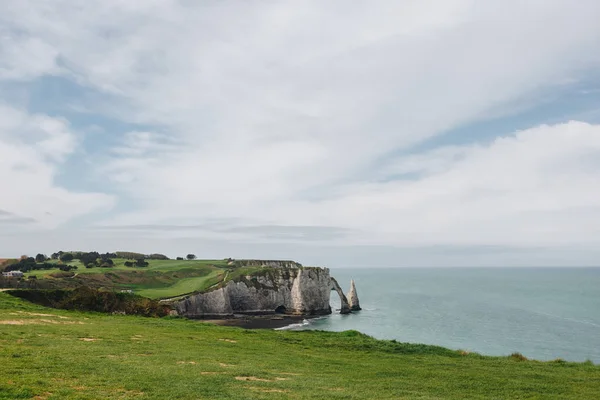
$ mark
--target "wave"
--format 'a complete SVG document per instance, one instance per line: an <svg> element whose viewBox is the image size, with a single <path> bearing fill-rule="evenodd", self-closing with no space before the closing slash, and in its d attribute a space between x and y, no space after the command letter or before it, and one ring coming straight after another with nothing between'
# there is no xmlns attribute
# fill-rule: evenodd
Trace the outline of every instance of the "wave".
<svg viewBox="0 0 600 400"><path fill-rule="evenodd" d="M292 330L301 329L313 324L313 322L319 320L323 319L328 317L324 316L326 317L320 317L308 319L303 319L302 322L298 323L294 323L283 327L273 329L276 330Z"/></svg>
<svg viewBox="0 0 600 400"><path fill-rule="evenodd" d="M275 330L286 330L302 328L306 326L310 325L311 322L309 320L305 319L300 323L296 323L292 324L279 328L275 328Z"/></svg>

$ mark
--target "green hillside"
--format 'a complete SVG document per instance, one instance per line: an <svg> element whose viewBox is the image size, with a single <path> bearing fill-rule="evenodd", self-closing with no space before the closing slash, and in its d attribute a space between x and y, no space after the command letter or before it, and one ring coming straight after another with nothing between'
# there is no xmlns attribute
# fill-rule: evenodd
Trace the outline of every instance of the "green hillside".
<svg viewBox="0 0 600 400"><path fill-rule="evenodd" d="M600 393L600 367L587 363L523 361L518 357L488 357L431 346L376 340L353 331L339 333L307 331L301 332L244 329L223 327L177 318L153 318L73 312L46 308L0 293L0 399L178 399L462 399L466 398L593 399Z"/></svg>
<svg viewBox="0 0 600 400"><path fill-rule="evenodd" d="M48 260L57 268L34 270L26 272L24 282L20 282L20 287L37 288L72 288L82 285L91 287L118 290L131 290L137 294L154 299L169 298L204 290L220 283L227 277L229 271L233 270L236 266L230 266L225 260L146 260L148 267L131 267L124 264L130 260L114 258L114 266L109 268L99 267L87 268L78 260L68 261L68 265L77 266L76 270L67 272L60 271L58 260ZM30 276L35 276L35 280L31 283Z"/></svg>

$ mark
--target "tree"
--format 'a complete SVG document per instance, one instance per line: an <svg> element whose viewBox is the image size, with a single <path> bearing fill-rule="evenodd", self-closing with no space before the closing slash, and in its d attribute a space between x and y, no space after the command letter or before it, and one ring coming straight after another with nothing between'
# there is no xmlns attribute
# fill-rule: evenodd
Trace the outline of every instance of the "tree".
<svg viewBox="0 0 600 400"><path fill-rule="evenodd" d="M98 263L97 261L100 257L100 253L93 251L95 252L82 253L79 257L80 261L85 265L90 265L90 264L95 266L99 264Z"/></svg>
<svg viewBox="0 0 600 400"><path fill-rule="evenodd" d="M135 266L140 267L146 267L150 264L143 259L138 259L136 262Z"/></svg>
<svg viewBox="0 0 600 400"><path fill-rule="evenodd" d="M178 257L177 256L176 260L180 261L185 259L182 257Z"/></svg>
<svg viewBox="0 0 600 400"><path fill-rule="evenodd" d="M124 265L127 267L133 267L134 263L133 265L133 262L129 261L125 261Z"/></svg>
<svg viewBox="0 0 600 400"><path fill-rule="evenodd" d="M189 254L185 257L189 260L193 260L197 258L196 255L192 254Z"/></svg>
<svg viewBox="0 0 600 400"><path fill-rule="evenodd" d="M46 255L40 253L36 255L35 259L37 263L42 263L46 261L47 259Z"/></svg>
<svg viewBox="0 0 600 400"><path fill-rule="evenodd" d="M68 262L73 261L74 258L72 254L70 253L64 253L60 256L60 260L64 262Z"/></svg>

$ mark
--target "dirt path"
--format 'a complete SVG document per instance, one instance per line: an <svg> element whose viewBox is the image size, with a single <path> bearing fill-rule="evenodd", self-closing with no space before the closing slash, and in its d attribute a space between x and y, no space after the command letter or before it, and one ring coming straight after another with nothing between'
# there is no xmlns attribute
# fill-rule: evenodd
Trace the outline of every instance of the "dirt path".
<svg viewBox="0 0 600 400"><path fill-rule="evenodd" d="M216 283L215 284L210 286L208 289L211 289L221 284L226 281L227 278L229 274L229 271L226 271L226 273L224 277L220 282Z"/></svg>

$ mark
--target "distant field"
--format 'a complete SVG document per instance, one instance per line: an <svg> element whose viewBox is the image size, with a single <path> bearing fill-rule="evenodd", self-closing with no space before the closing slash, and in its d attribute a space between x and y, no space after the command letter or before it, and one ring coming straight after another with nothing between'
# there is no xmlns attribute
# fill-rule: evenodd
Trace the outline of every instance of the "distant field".
<svg viewBox="0 0 600 400"><path fill-rule="evenodd" d="M432 346L375 340L357 332L279 331L266 330L256 331L216 326L178 318L150 318L74 312L44 308L0 292L0 399L137 399L141 400L160 399L361 399L510 399L596 399L600 390L600 367L585 363L523 361L516 357L488 357Z"/></svg>
<svg viewBox="0 0 600 400"><path fill-rule="evenodd" d="M157 299L177 296L203 290L219 282L224 278L229 267L226 261L220 260L146 260L150 263L148 267L127 267L123 264L129 260L122 259L113 259L115 266L111 268L103 268L99 267L87 268L76 259L65 264L76 266L79 268L73 271L76 275L71 278L55 278L50 275L62 273L58 267L46 270L36 270L26 273L26 277L36 276L41 285L48 281L55 286L71 287L78 284L87 285L91 287L113 289L129 289L140 295ZM58 261L49 260L52 262L58 264Z"/></svg>

